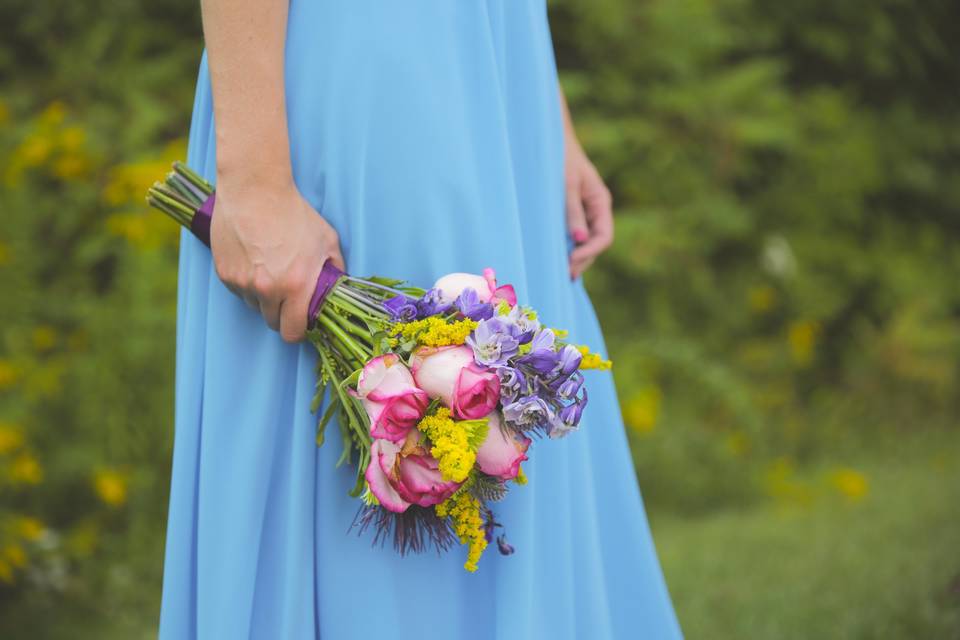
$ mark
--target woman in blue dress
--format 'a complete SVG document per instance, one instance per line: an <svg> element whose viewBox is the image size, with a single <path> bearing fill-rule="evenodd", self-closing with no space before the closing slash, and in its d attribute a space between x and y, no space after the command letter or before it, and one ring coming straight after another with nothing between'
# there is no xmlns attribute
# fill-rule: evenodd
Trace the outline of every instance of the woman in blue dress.
<svg viewBox="0 0 960 640"><path fill-rule="evenodd" d="M311 286L326 258L358 275L383 274L427 285L446 272L479 272L489 265L552 325L569 329L571 340L604 351L603 337L579 275L613 239L609 192L578 145L558 85L544 0L407 0L400 2L309 0L202 0L206 50L201 62L189 142L189 164L218 186L211 252L186 231L180 239L175 438L160 626L162 640L270 638L493 639L637 638L672 639L681 636L648 528L610 372L587 372L591 400L578 432L560 441L540 441L525 468L530 484L513 490L497 511L517 552L507 557L488 551L474 574L463 571L463 549L403 557L348 530L358 503L347 495L354 474L336 466L337 442L314 446L317 417L308 410L315 383L315 351L302 341Z"/></svg>

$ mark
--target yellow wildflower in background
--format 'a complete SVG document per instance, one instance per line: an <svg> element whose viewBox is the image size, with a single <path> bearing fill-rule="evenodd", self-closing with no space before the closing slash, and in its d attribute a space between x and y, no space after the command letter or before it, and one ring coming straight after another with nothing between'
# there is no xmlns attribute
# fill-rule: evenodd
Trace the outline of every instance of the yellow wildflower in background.
<svg viewBox="0 0 960 640"><path fill-rule="evenodd" d="M11 252L8 244L0 241L0 265L4 265L10 262L11 256Z"/></svg>
<svg viewBox="0 0 960 640"><path fill-rule="evenodd" d="M751 287L748 292L748 303L751 310L756 313L764 313L772 309L776 300L776 291L771 287L767 285Z"/></svg>
<svg viewBox="0 0 960 640"><path fill-rule="evenodd" d="M432 442L431 454L438 461L441 474L445 481L463 482L472 470L476 460L476 451L486 434L487 428L487 419L456 421L451 418L449 409L441 406L434 415L425 416L416 427Z"/></svg>
<svg viewBox="0 0 960 640"><path fill-rule="evenodd" d="M868 481L865 475L851 468L839 468L831 474L831 481L835 489L850 501L855 502L864 498L868 492L869 486Z"/></svg>
<svg viewBox="0 0 960 640"><path fill-rule="evenodd" d="M450 498L436 507L436 512L439 517L450 517L453 522L453 527L462 544L469 545L468 556L463 568L474 573L478 567L477 563L487 545L482 518L480 514L480 503L469 491L461 489Z"/></svg>
<svg viewBox="0 0 960 640"><path fill-rule="evenodd" d="M0 423L0 454L7 454L19 448L22 444L24 440L22 431L15 425L8 423Z"/></svg>
<svg viewBox="0 0 960 640"><path fill-rule="evenodd" d="M11 543L4 547L1 554L4 560L8 562L12 567L17 568L25 566L27 561L26 553L22 546L16 543Z"/></svg>
<svg viewBox="0 0 960 640"><path fill-rule="evenodd" d="M425 319L404 323L397 323L391 331L391 335L400 336L405 340L415 340L422 345L436 347L454 345L462 345L471 332L475 329L478 323L468 318L448 323L440 317L430 317Z"/></svg>
<svg viewBox="0 0 960 640"><path fill-rule="evenodd" d="M9 474L11 480L16 483L33 484L38 484L43 479L43 470L38 460L31 453L25 452L19 455L10 463Z"/></svg>
<svg viewBox="0 0 960 640"><path fill-rule="evenodd" d="M16 533L22 538L29 541L33 541L40 538L45 528L42 522L36 518L28 516L21 516L17 518L15 527Z"/></svg>
<svg viewBox="0 0 960 640"><path fill-rule="evenodd" d="M624 410L626 423L637 433L644 435L653 431L656 426L660 413L662 393L656 384L639 389L628 401Z"/></svg>
<svg viewBox="0 0 960 640"><path fill-rule="evenodd" d="M724 440L724 444L727 450L735 457L740 457L749 451L750 446L750 442L746 434L742 431L734 431L726 436Z"/></svg>
<svg viewBox="0 0 960 640"><path fill-rule="evenodd" d="M114 469L98 469L93 476L93 486L96 494L103 502L112 507L117 507L121 506L126 502L128 490L126 474Z"/></svg>
<svg viewBox="0 0 960 640"><path fill-rule="evenodd" d="M819 335L820 328L819 323L812 321L797 321L790 324L787 337L790 348L791 354L795 362L800 365L808 365L812 360L814 351Z"/></svg>
<svg viewBox="0 0 960 640"><path fill-rule="evenodd" d="M0 359L0 389L12 386L17 381L18 373L12 363L4 359Z"/></svg>
<svg viewBox="0 0 960 640"><path fill-rule="evenodd" d="M33 329L31 336L34 348L38 351L48 351L53 348L56 342L56 332L50 325L39 325Z"/></svg>
<svg viewBox="0 0 960 640"><path fill-rule="evenodd" d="M580 366L580 369L599 369L604 370L612 368L612 361L603 359L599 354L590 352L590 348L584 345L576 346L577 350L583 355Z"/></svg>

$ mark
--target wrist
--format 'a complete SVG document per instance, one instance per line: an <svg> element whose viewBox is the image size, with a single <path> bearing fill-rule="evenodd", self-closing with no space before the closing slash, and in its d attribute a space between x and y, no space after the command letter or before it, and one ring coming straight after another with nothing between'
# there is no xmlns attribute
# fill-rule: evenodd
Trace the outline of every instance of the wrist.
<svg viewBox="0 0 960 640"><path fill-rule="evenodd" d="M294 188L294 182L290 163L276 160L272 161L259 158L247 157L243 161L231 162L218 159L217 166L217 190L227 190L234 193L254 189L285 190Z"/></svg>

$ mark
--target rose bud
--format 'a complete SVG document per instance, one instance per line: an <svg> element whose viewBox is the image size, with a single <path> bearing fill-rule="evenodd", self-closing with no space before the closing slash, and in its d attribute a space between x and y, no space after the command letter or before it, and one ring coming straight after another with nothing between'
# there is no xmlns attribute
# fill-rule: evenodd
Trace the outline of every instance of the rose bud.
<svg viewBox="0 0 960 640"><path fill-rule="evenodd" d="M432 397L440 398L458 419L477 419L485 416L495 409L499 401L500 391L499 377L494 370L476 365L472 348L462 345L439 347L421 347L415 351L411 359L411 368L416 385Z"/></svg>
<svg viewBox="0 0 960 640"><path fill-rule="evenodd" d="M503 425L499 412L495 411L488 415L488 430L486 438L477 451L477 463L481 471L488 475L505 480L513 479L518 475L521 463L527 459L526 452L531 443L530 439Z"/></svg>
<svg viewBox="0 0 960 640"><path fill-rule="evenodd" d="M402 441L423 416L429 403L429 398L426 392L416 386L412 375L396 354L386 354L372 359L365 365L359 377L356 394L360 399L370 419L370 433L372 437L396 441Z"/></svg>

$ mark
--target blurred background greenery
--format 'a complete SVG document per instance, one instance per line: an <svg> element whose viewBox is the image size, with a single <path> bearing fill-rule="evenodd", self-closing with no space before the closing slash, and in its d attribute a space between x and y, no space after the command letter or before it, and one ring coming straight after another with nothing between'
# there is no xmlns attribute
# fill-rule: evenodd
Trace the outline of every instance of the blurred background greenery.
<svg viewBox="0 0 960 640"><path fill-rule="evenodd" d="M616 194L618 241L586 278L606 331L644 496L674 602L688 638L960 638L960 287L960 5L953 1L565 0L550 3L558 61L580 137ZM142 204L144 191L184 150L201 39L197 0L90 0L77 4L0 0L0 382L0 638L143 638L156 636L172 434L177 230Z"/></svg>

